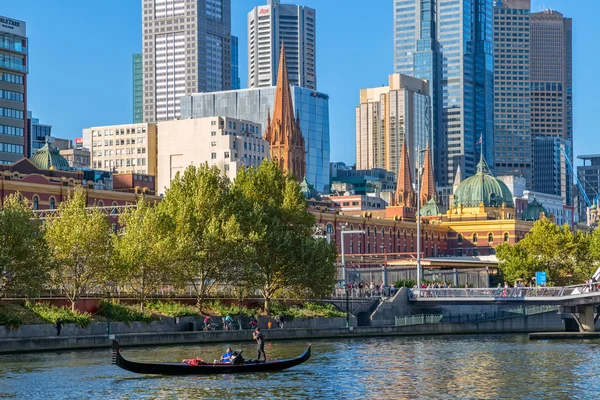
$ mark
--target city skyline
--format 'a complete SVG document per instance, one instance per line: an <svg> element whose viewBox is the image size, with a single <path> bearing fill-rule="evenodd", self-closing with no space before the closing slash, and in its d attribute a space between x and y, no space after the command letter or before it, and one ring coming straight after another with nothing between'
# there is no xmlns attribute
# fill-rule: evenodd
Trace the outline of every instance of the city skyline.
<svg viewBox="0 0 600 400"><path fill-rule="evenodd" d="M141 50L141 4L135 3L125 5L116 1L109 1L101 7L80 4L73 1L70 10L71 23L60 27L53 23L60 14L40 1L31 0L22 4L9 4L2 9L4 15L27 22L30 41L30 71L28 107L43 121L52 125L55 136L70 138L78 137L82 127L131 122L131 54ZM370 5L370 13L365 13L359 2L347 2L347 18L336 18L340 8L330 3L307 0L298 4L315 8L318 14L319 38L318 59L319 90L330 95L332 161L344 161L353 165L355 159L354 142L354 110L359 103L360 89L383 85L393 70L392 12L393 2L380 2ZM575 114L574 118L575 156L595 150L583 147L593 140L593 85L585 85L585 76L592 76L595 55L582 50L594 35L584 35L585 30L593 26L592 9L600 7L592 1L578 2L579 7L564 0L556 0L545 5L574 20L574 92ZM266 5L266 1L246 1L232 0L232 34L238 36L240 43L247 43L247 14L254 6ZM239 55L242 87L247 87L247 48L242 44ZM357 34L352 21L359 19L370 35ZM107 30L103 22L109 15L117 29ZM541 1L533 0L532 11L540 10ZM362 57L363 53L376 55L371 57ZM580 7L584 2L591 7ZM109 12L117 8L119 13ZM61 101L55 101L58 93Z"/></svg>

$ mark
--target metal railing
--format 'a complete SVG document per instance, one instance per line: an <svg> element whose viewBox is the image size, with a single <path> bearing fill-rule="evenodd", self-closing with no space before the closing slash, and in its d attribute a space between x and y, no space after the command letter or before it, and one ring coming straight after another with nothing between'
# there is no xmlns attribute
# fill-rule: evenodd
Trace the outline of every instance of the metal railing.
<svg viewBox="0 0 600 400"><path fill-rule="evenodd" d="M373 298L388 297L393 297L398 290L394 288L374 289L367 288L369 289L362 288L364 289L353 288L347 290L349 299L358 300L369 300ZM331 296L331 299L338 300L344 300L346 297L346 289L337 287L339 288L335 288Z"/></svg>
<svg viewBox="0 0 600 400"><path fill-rule="evenodd" d="M518 298L529 297L558 297L572 293L566 293L565 287L524 287L522 288L439 288L413 289L409 292L411 298L455 298L494 299Z"/></svg>
<svg viewBox="0 0 600 400"><path fill-rule="evenodd" d="M427 324L440 323L444 315L426 315L422 314L420 315L413 315L407 316L395 317L395 326L407 326L412 325Z"/></svg>

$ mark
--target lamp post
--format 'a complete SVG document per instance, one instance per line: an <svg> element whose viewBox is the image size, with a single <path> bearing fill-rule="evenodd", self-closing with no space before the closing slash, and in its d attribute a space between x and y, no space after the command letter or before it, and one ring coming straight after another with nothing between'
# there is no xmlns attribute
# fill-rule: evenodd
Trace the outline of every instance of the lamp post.
<svg viewBox="0 0 600 400"><path fill-rule="evenodd" d="M421 232L420 225L421 227L420 218L420 186L421 182L420 177L421 173L420 172L421 167L420 162L420 157L421 153L425 152L425 149L421 150L418 146L417 149L417 198L417 210L416 214L417 230L417 289L420 290L421 286Z"/></svg>
<svg viewBox="0 0 600 400"><path fill-rule="evenodd" d="M384 288L382 288L381 287L382 293L387 284L386 270L387 264L387 252L386 248L385 243L380 247L383 249L384 253L384 263L382 266L383 271L382 272L382 281Z"/></svg>
<svg viewBox="0 0 600 400"><path fill-rule="evenodd" d="M340 223L341 229L341 254L342 260L343 280L344 284L346 287L347 279L347 272L346 268L345 255L344 236L345 234L364 233L364 231L362 230L357 230L345 231L345 227L347 226L347 223L342 223L341 225Z"/></svg>

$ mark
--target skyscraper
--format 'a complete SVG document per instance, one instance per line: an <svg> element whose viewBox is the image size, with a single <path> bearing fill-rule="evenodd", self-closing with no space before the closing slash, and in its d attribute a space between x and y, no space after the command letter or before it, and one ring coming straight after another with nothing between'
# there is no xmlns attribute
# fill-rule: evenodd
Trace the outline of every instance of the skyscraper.
<svg viewBox="0 0 600 400"><path fill-rule="evenodd" d="M12 164L28 154L27 108L26 104L28 61L28 40L26 34L26 24L22 21L0 16L0 164Z"/></svg>
<svg viewBox="0 0 600 400"><path fill-rule="evenodd" d="M438 186L451 186L458 166L467 177L476 173L476 164L479 158L479 146L483 146L484 157L493 165L493 54L492 48L493 19L493 0L394 0L394 71L430 80L432 89L432 114L435 157L434 166Z"/></svg>
<svg viewBox="0 0 600 400"><path fill-rule="evenodd" d="M544 193L550 194L562 197L564 204L571 206L573 205L573 183L574 177L566 159L572 155L572 147L570 141L554 137L538 137L533 140L533 159L535 167L533 175L533 183L532 187L534 191Z"/></svg>
<svg viewBox="0 0 600 400"><path fill-rule="evenodd" d="M356 169L363 170L378 168L385 169L396 174L399 170L402 146L406 145L412 170L411 175L415 175L416 147L424 149L431 140L431 105L428 85L426 81L400 74L391 74L389 78L389 85L375 88L362 89L360 93L360 105L356 107Z"/></svg>
<svg viewBox="0 0 600 400"><path fill-rule="evenodd" d="M289 4L280 4L279 0L267 0L267 5L255 7L248 15L248 81L249 87L267 87L276 85L279 60L280 43L285 45L286 55L290 84L317 90L316 69L316 13L314 9L308 7Z"/></svg>
<svg viewBox="0 0 600 400"><path fill-rule="evenodd" d="M36 151L44 146L48 137L51 137L51 132L52 126L50 125L40 123L38 118L33 118L31 111L27 111L27 129L29 138L28 151L27 158L31 157Z"/></svg>
<svg viewBox="0 0 600 400"><path fill-rule="evenodd" d="M232 90L241 89L241 81L239 75L239 50L238 37L234 36L231 36L231 80L232 78L231 88Z"/></svg>
<svg viewBox="0 0 600 400"><path fill-rule="evenodd" d="M179 117L179 100L181 96L194 93L227 90L231 89L231 0L143 0L142 6L143 28L144 96L144 122L150 122L173 119Z"/></svg>
<svg viewBox="0 0 600 400"><path fill-rule="evenodd" d="M132 54L132 78L133 100L133 123L139 123L143 122L143 83L144 79L143 54Z"/></svg>
<svg viewBox="0 0 600 400"><path fill-rule="evenodd" d="M525 178L527 188L532 188L533 178L533 171L531 125L530 53L530 0L497 0L494 9L494 125L494 165L496 175L504 175L521 176Z"/></svg>
<svg viewBox="0 0 600 400"><path fill-rule="evenodd" d="M546 11L531 14L531 90L532 113L531 120L533 137L544 136L559 137L563 139L572 141L573 137L572 100L572 20L553 10L544 10Z"/></svg>

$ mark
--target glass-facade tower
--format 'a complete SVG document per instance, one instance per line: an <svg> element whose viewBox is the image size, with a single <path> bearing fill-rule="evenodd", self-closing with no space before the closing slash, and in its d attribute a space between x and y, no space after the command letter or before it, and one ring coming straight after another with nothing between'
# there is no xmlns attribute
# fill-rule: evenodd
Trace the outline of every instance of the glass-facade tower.
<svg viewBox="0 0 600 400"><path fill-rule="evenodd" d="M330 141L329 128L329 96L313 90L296 86L291 86L294 114L299 117L301 131L305 140L306 162L306 180L319 191L328 193L329 185ZM216 116L224 116L256 122L261 124L262 130L259 135L264 136L264 130L267 125L267 114L269 110L273 113L276 87L271 87L246 89L209 93L200 93L181 98L181 119L192 118L200 118Z"/></svg>
<svg viewBox="0 0 600 400"><path fill-rule="evenodd" d="M474 175L481 149L489 165L493 167L493 51L492 47L493 21L493 0L394 0L394 71L431 81L432 115L435 156L434 167L438 186L451 186L459 164L464 176Z"/></svg>
<svg viewBox="0 0 600 400"><path fill-rule="evenodd" d="M231 88L232 90L241 89L241 81L239 75L239 52L238 37L234 36L231 36L231 80L232 78Z"/></svg>
<svg viewBox="0 0 600 400"><path fill-rule="evenodd" d="M132 75L133 97L133 123L139 123L143 122L143 54L133 54L132 59Z"/></svg>

